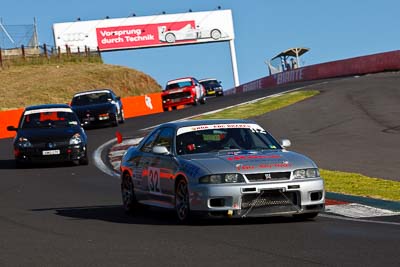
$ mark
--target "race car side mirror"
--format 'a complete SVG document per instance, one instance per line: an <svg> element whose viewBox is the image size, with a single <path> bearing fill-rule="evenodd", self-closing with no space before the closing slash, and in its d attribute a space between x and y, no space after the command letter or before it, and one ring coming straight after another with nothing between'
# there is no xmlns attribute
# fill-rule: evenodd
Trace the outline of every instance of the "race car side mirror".
<svg viewBox="0 0 400 267"><path fill-rule="evenodd" d="M283 139L282 138L281 143L280 145L284 148L290 147L291 145L291 141L287 139Z"/></svg>
<svg viewBox="0 0 400 267"><path fill-rule="evenodd" d="M166 148L168 147L162 146L154 146L152 150L153 153L155 154L164 155L168 155L170 153L168 149Z"/></svg>
<svg viewBox="0 0 400 267"><path fill-rule="evenodd" d="M19 129L13 126L7 126L7 130L10 131L16 131Z"/></svg>

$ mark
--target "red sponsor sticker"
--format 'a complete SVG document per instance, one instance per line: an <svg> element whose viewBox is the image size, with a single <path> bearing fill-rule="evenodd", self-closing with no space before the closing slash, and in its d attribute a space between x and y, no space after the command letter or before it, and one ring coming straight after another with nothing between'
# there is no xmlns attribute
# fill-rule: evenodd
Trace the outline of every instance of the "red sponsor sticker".
<svg viewBox="0 0 400 267"><path fill-rule="evenodd" d="M230 161L250 160L253 159L277 159L282 157L279 155L237 155L239 156L235 156L227 158Z"/></svg>

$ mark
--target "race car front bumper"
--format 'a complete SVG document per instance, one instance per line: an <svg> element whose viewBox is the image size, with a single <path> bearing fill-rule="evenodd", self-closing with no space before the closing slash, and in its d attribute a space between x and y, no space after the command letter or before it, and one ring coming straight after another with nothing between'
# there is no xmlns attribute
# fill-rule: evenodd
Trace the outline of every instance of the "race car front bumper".
<svg viewBox="0 0 400 267"><path fill-rule="evenodd" d="M322 179L319 178L315 179L308 179L298 180L282 183L234 184L202 185L192 186L190 194L190 207L193 212L205 212L211 215L234 217L260 217L284 215L311 213L319 212L324 210L325 196L324 183Z"/></svg>

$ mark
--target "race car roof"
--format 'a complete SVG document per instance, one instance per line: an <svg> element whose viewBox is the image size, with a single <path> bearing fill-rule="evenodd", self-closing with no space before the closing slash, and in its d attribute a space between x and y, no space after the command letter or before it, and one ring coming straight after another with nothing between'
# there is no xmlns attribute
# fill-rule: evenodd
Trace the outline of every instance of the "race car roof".
<svg viewBox="0 0 400 267"><path fill-rule="evenodd" d="M187 81L191 81L193 79L190 77L186 77L184 78L180 78L168 81L167 84L167 85L175 83L183 82Z"/></svg>
<svg viewBox="0 0 400 267"><path fill-rule="evenodd" d="M163 126L167 126L175 128L178 128L192 126L210 125L219 124L255 124L255 122L251 120L233 119L211 119L209 120L189 120L181 121L169 122L159 125L159 127Z"/></svg>
<svg viewBox="0 0 400 267"><path fill-rule="evenodd" d="M41 109L53 109L58 108L58 109L62 108L71 109L71 107L69 105L65 104L42 104L44 105L39 105L29 106L25 108L25 111Z"/></svg>
<svg viewBox="0 0 400 267"><path fill-rule="evenodd" d="M110 89L95 89L97 90L93 90L81 92L75 94L74 97L75 97L88 94L99 93L109 93L113 91Z"/></svg>
<svg viewBox="0 0 400 267"><path fill-rule="evenodd" d="M204 79L200 79L199 82L202 82L214 80L217 81L217 79L215 78L202 78Z"/></svg>

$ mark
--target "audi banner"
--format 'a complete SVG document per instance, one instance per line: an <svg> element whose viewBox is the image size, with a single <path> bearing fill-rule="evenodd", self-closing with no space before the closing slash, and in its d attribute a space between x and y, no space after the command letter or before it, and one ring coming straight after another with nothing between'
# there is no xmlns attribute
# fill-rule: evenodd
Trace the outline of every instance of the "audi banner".
<svg viewBox="0 0 400 267"><path fill-rule="evenodd" d="M217 11L194 12L175 14L165 14L152 16L134 17L111 19L57 23L53 25L53 30L56 47L60 47L61 51L65 52L68 46L72 52L82 51L86 48L93 50L107 51L125 49L133 49L171 45L193 44L198 43L234 40L234 31L231 10L219 10Z"/></svg>

